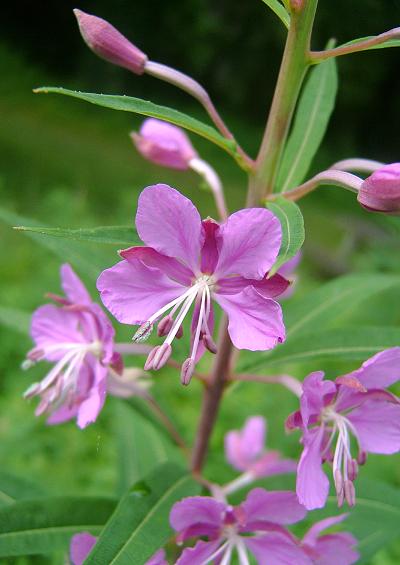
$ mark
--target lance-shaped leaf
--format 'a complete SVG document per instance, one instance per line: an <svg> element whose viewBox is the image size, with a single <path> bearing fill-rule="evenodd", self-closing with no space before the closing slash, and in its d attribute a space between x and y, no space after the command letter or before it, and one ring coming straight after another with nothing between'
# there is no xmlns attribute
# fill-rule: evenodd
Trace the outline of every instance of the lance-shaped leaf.
<svg viewBox="0 0 400 565"><path fill-rule="evenodd" d="M279 170L276 192L284 192L300 184L304 180L313 159L321 143L327 128L331 114L334 108L338 81L336 63L334 57L311 69L309 77L302 92L297 108L292 130L285 148Z"/></svg>
<svg viewBox="0 0 400 565"><path fill-rule="evenodd" d="M267 206L280 220L282 231L282 239L281 246L277 260L270 271L269 276L275 274L282 265L295 256L302 246L305 238L304 221L302 214L296 203L288 200L283 197L278 197L273 202L269 202Z"/></svg>
<svg viewBox="0 0 400 565"><path fill-rule="evenodd" d="M280 0L262 0L279 18L285 26L287 28L289 28L290 22L290 16L283 5L278 1Z"/></svg>
<svg viewBox="0 0 400 565"><path fill-rule="evenodd" d="M5 471L0 471L0 506L10 505L20 500L35 498L39 496L43 495L43 491L40 487L26 479L12 474Z"/></svg>
<svg viewBox="0 0 400 565"><path fill-rule="evenodd" d="M244 363L240 370L245 371L254 370L261 367L266 370L273 366L284 366L295 363L315 362L315 369L320 369L316 362L326 361L345 361L349 360L362 361L385 349L397 346L400 341L400 328L374 326L376 327L357 327L334 329L303 334L289 340L284 344L278 346L271 352L264 353Z"/></svg>
<svg viewBox="0 0 400 565"><path fill-rule="evenodd" d="M84 565L97 565L105 563L109 565L142 565L159 549L166 543L173 533L169 523L169 514L173 504L184 497L196 495L200 492L200 487L188 473L175 465L166 463L162 465L141 481L135 484L121 501L107 524L94 548L86 560Z"/></svg>
<svg viewBox="0 0 400 565"><path fill-rule="evenodd" d="M115 501L111 499L92 497L53 497L19 502L0 508L0 557L23 555L42 554L68 548L72 535L80 531L88 531L95 535L99 534L115 507Z"/></svg>
<svg viewBox="0 0 400 565"><path fill-rule="evenodd" d="M91 228L81 228L77 229L34 226L15 226L14 229L18 231L30 232L47 236L80 241L110 245L123 246L129 246L136 245L141 243L136 231L132 226L106 226Z"/></svg>
<svg viewBox="0 0 400 565"><path fill-rule="evenodd" d="M235 141L226 139L214 128L194 118L176 110L134 97L115 95L108 95L93 93L87 93L56 87L42 87L34 90L37 93L49 93L62 94L88 102L97 105L111 109L139 114L156 118L173 124L186 129L203 137L215 144L227 152L237 160L240 165L242 164L241 159L236 150L237 145Z"/></svg>

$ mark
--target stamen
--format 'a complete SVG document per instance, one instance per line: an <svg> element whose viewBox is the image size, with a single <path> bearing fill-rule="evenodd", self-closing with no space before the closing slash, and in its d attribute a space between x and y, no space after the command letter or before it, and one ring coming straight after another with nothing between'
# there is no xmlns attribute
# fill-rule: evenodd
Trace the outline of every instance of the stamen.
<svg viewBox="0 0 400 565"><path fill-rule="evenodd" d="M344 492L346 500L349 506L354 506L355 504L355 490L353 482L351 480L347 480L344 484Z"/></svg>
<svg viewBox="0 0 400 565"><path fill-rule="evenodd" d="M151 334L153 330L153 324L149 321L147 321L143 324L142 324L133 336L132 339L133 342L138 343L143 342L147 340Z"/></svg>
<svg viewBox="0 0 400 565"><path fill-rule="evenodd" d="M250 565L246 547L242 539L238 536L236 542L236 547L239 559L239 561L240 565Z"/></svg>
<svg viewBox="0 0 400 565"><path fill-rule="evenodd" d="M358 464L362 466L363 465L366 463L367 458L367 454L365 451L361 450L360 450L358 454L357 459Z"/></svg>
<svg viewBox="0 0 400 565"><path fill-rule="evenodd" d="M155 346L150 352L147 358L144 366L144 370L147 371L152 369L153 368L153 364L154 358L158 351L160 347L161 346Z"/></svg>
<svg viewBox="0 0 400 565"><path fill-rule="evenodd" d="M153 370L158 370L164 366L168 360L171 355L172 351L171 345L165 342L160 346L155 355L153 359Z"/></svg>
<svg viewBox="0 0 400 565"><path fill-rule="evenodd" d="M355 459L351 459L347 461L347 468L349 480L353 482L357 477L358 473L358 464L356 460Z"/></svg>
<svg viewBox="0 0 400 565"><path fill-rule="evenodd" d="M157 331L157 335L160 337L166 336L168 334L172 327L173 323L173 319L170 313L169 315L165 316L158 324Z"/></svg>
<svg viewBox="0 0 400 565"><path fill-rule="evenodd" d="M200 334L203 324L203 319L205 311L206 292L204 288L201 297L201 301L199 313L198 317L198 321L193 341L192 351L190 357L193 361L195 359L198 347L199 342Z"/></svg>
<svg viewBox="0 0 400 565"><path fill-rule="evenodd" d="M193 360L194 359L189 358L187 359L186 359L182 365L181 372L181 383L185 386L189 385L190 382L194 371L195 364Z"/></svg>
<svg viewBox="0 0 400 565"><path fill-rule="evenodd" d="M217 352L217 346L210 334L204 334L202 338L204 345L211 353L216 354Z"/></svg>

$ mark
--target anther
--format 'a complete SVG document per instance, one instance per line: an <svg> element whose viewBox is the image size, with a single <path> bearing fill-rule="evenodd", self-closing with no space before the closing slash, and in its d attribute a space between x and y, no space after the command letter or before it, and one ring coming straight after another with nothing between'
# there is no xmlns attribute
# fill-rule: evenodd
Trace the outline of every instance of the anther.
<svg viewBox="0 0 400 565"><path fill-rule="evenodd" d="M206 333L207 334L204 334L202 338L204 345L208 350L209 351L214 354L217 353L217 346L210 334Z"/></svg>
<svg viewBox="0 0 400 565"><path fill-rule="evenodd" d="M194 371L195 364L193 359L191 358L187 358L182 365L181 372L181 383L185 386L189 385L190 382Z"/></svg>
<svg viewBox="0 0 400 565"><path fill-rule="evenodd" d="M367 454L365 451L361 451L358 453L357 460L357 461L359 465L364 465L366 462L367 458Z"/></svg>
<svg viewBox="0 0 400 565"><path fill-rule="evenodd" d="M358 473L358 464L356 460L354 459L349 459L347 462L347 468L348 476L350 481L354 481L357 477Z"/></svg>
<svg viewBox="0 0 400 565"><path fill-rule="evenodd" d="M146 370L147 371L152 369L153 368L153 364L154 358L160 347L161 346L155 346L150 352L148 356L144 365L144 370Z"/></svg>
<svg viewBox="0 0 400 565"><path fill-rule="evenodd" d="M171 345L167 343L163 343L158 349L153 359L153 363L152 364L153 370L158 370L164 366L168 360L171 355L172 351L172 349Z"/></svg>
<svg viewBox="0 0 400 565"><path fill-rule="evenodd" d="M153 329L153 325L151 322L147 321L141 325L132 338L132 341L137 342L141 342L146 341L151 334Z"/></svg>
<svg viewBox="0 0 400 565"><path fill-rule="evenodd" d="M344 484L344 492L346 500L349 506L351 506L351 507L355 505L355 490L353 482L350 480L346 480Z"/></svg>
<svg viewBox="0 0 400 565"><path fill-rule="evenodd" d="M157 329L157 335L160 337L166 336L168 334L172 327L173 323L173 319L170 315L166 315L158 324Z"/></svg>

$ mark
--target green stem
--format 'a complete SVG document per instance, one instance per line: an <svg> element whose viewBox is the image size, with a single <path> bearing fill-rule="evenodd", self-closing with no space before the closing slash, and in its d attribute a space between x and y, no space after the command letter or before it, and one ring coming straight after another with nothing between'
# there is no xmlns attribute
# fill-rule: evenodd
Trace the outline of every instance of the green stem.
<svg viewBox="0 0 400 565"><path fill-rule="evenodd" d="M318 0L303 0L300 6L292 11L289 30L275 92L262 142L256 162L255 172L252 176L249 188L249 193L248 205L258 205L266 195L272 193L281 155L286 141L291 121L301 87L307 70L311 63L310 56L310 39Z"/></svg>

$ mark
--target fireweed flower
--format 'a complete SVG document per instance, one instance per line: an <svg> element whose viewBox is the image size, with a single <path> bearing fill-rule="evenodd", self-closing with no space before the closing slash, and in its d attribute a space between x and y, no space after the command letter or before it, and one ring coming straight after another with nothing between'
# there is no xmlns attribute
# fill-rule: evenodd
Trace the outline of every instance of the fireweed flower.
<svg viewBox="0 0 400 565"><path fill-rule="evenodd" d="M300 428L303 432L302 441L304 448L298 467L296 488L299 500L308 510L323 507L327 499L329 488L329 481L322 469L322 462L327 461L332 464L333 475L339 506L343 504L345 498L349 505L355 504L355 491L353 482L358 474L358 465L365 463L367 453L391 454L400 451L400 402L398 398L384 389L397 381L400 373L400 346L381 352L369 359L358 369L333 381L323 381L324 372L311 373L303 382L303 393L300 400L300 410L290 415L286 424L288 429ZM352 454L351 435L358 445L358 454L354 458Z"/></svg>
<svg viewBox="0 0 400 565"><path fill-rule="evenodd" d="M369 177L365 179L360 188L357 198L361 205L365 208L372 211L396 214L400 214L400 163L392 163L384 166L373 172Z"/></svg>
<svg viewBox="0 0 400 565"><path fill-rule="evenodd" d="M73 536L70 545L70 559L73 565L82 565L97 541L97 537L94 536L87 532L83 532ZM168 565L168 564L165 558L165 554L164 550L159 550L151 559L147 561L145 565Z"/></svg>
<svg viewBox="0 0 400 565"><path fill-rule="evenodd" d="M314 524L303 537L302 542L302 547L312 559L315 565L350 565L357 562L359 558L359 554L355 549L357 542L356 538L347 532L338 532L321 534L325 530L343 521L347 517L347 513L338 516L326 518Z"/></svg>
<svg viewBox="0 0 400 565"><path fill-rule="evenodd" d="M144 121L138 133L134 132L131 133L131 138L140 154L146 159L154 163L167 167L182 170L186 170L190 168L190 161L197 157L197 153L193 147L188 137L182 129L178 127L157 119L149 118Z"/></svg>
<svg viewBox="0 0 400 565"><path fill-rule="evenodd" d="M139 198L136 220L137 232L148 247L133 247L120 252L123 260L101 274L97 283L104 304L121 323L141 325L132 340L141 342L151 334L154 324L158 323L158 336L166 336L164 343L151 351L144 368L157 370L166 363L172 352L171 343L182 331L182 324L194 304L191 328L191 353L182 366L181 380L185 384L189 383L195 364L206 348L216 353L216 346L212 337L214 322L212 300L216 301L229 316L228 330L233 343L239 349L268 350L284 340L285 332L280 305L272 299L287 289L288 281L279 275L266 279L266 274L276 259L281 241L280 221L268 210L261 208L245 209L231 215L226 222L219 224L211 219L201 220L199 213L191 201L170 186L159 184L145 188Z"/></svg>
<svg viewBox="0 0 400 565"><path fill-rule="evenodd" d="M295 471L297 466L294 461L281 459L279 451L265 450L266 427L266 420L260 416L254 416L247 419L243 428L239 431L235 430L228 432L225 436L225 453L227 461L236 469L245 473L238 479L244 482L248 478L248 482L258 478Z"/></svg>
<svg viewBox="0 0 400 565"><path fill-rule="evenodd" d="M65 297L50 295L57 304L47 304L38 308L33 315L31 325L31 336L36 345L27 355L27 359L23 365L25 369L42 359L55 364L43 380L30 386L25 393L25 398L39 396L41 400L34 414L49 413L48 424L57 424L76 417L78 426L82 428L95 421L104 403L106 394L106 380L110 365L114 365L117 370L122 370L122 362L120 356L114 352L114 330L109 320L100 307L92 301L85 287L69 265L65 263L61 268L61 279Z"/></svg>
<svg viewBox="0 0 400 565"><path fill-rule="evenodd" d="M295 256L285 263L279 268L278 273L279 274L289 280L291 284L285 292L280 296L280 300L290 298L294 291L296 286L297 280L296 270L301 260L302 254L300 250Z"/></svg>
<svg viewBox="0 0 400 565"><path fill-rule="evenodd" d="M311 565L312 561L285 526L299 521L305 516L306 510L297 502L295 493L283 491L268 492L260 487L251 491L241 505L235 507L210 497L190 497L182 500L174 505L170 514L170 524L178 533L177 539L178 543L193 537L206 537L207 541L199 541L192 547L184 549L175 565L204 565L217 562L221 565L228 565L235 551L241 565L248 565L250 560L248 551L255 557L258 563L270 563L276 565L291 563L298 565Z"/></svg>
<svg viewBox="0 0 400 565"><path fill-rule="evenodd" d="M111 63L127 69L136 74L143 74L147 56L135 46L113 26L105 20L99 17L88 14L78 9L74 9L74 13L77 19L81 34L85 42L92 51L101 58Z"/></svg>

